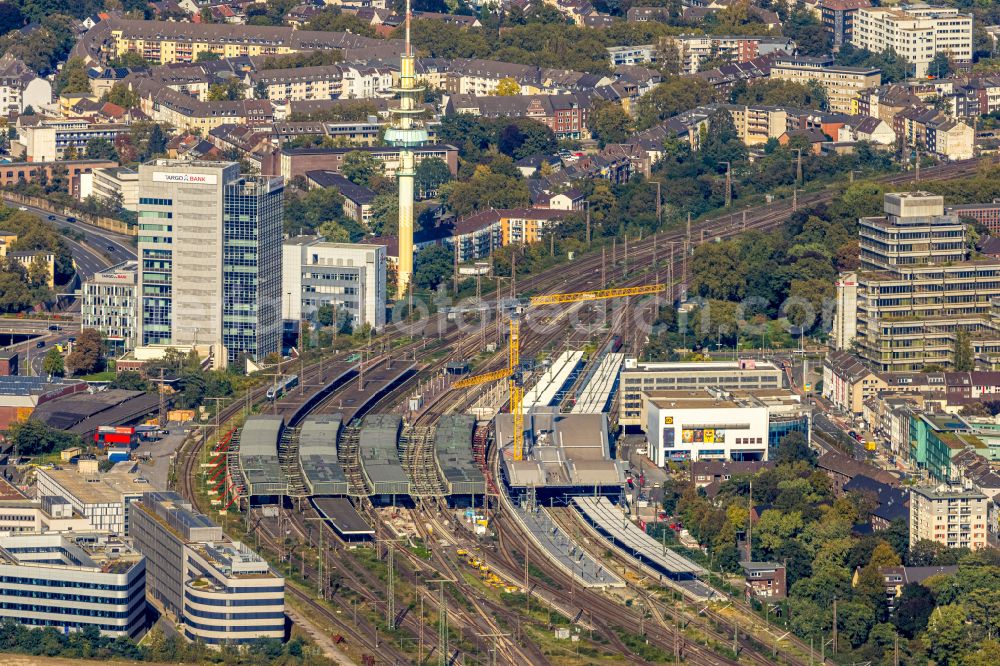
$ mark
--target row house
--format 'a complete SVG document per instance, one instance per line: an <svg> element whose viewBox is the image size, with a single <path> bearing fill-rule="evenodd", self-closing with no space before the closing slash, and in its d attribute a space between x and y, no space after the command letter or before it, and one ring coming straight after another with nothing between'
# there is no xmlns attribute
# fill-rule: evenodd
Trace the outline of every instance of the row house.
<svg viewBox="0 0 1000 666"><path fill-rule="evenodd" d="M26 108L31 107L37 111L52 103L52 87L50 82L40 77L22 61L7 53L0 60L0 113L5 115L22 113Z"/></svg>
<svg viewBox="0 0 1000 666"><path fill-rule="evenodd" d="M589 95L569 94L561 95L480 96L457 94L450 97L445 109L447 115L463 113L492 118L532 118L548 126L559 139L587 139L591 136L587 126L589 111L594 98Z"/></svg>
<svg viewBox="0 0 1000 666"><path fill-rule="evenodd" d="M259 90L265 92L263 96L272 101L300 101L324 99L333 99L341 96L344 80L343 68L339 65L319 66L256 71L247 73L244 81L250 94L257 96Z"/></svg>
<svg viewBox="0 0 1000 666"><path fill-rule="evenodd" d="M111 55L118 58L128 53L135 53L150 61L161 64L176 62L195 62L200 52L214 53L225 59L246 56L269 56L323 50L362 48L372 46L395 49L399 54L404 47L400 40L377 40L346 32L334 32L299 30L282 26L241 26L238 30L226 24L188 23L164 21L150 21L112 18L106 21Z"/></svg>
<svg viewBox="0 0 1000 666"><path fill-rule="evenodd" d="M364 121L346 122L299 121L276 122L273 127L272 135L276 141L280 143L303 136L314 137L317 143L323 143L327 139L337 145L343 144L350 145L376 145L386 124L373 115ZM432 142L436 133L430 132Z"/></svg>
<svg viewBox="0 0 1000 666"><path fill-rule="evenodd" d="M935 108L913 107L897 114L894 120L894 131L904 145L913 148L922 148L929 152L951 160L971 159L974 155L974 129L962 120L950 118Z"/></svg>
<svg viewBox="0 0 1000 666"><path fill-rule="evenodd" d="M770 77L772 67L776 60L785 54L775 53L764 56L760 56L744 63L733 63L722 65L715 69L703 71L690 75L704 81L722 93L728 94L737 82L748 82Z"/></svg>
<svg viewBox="0 0 1000 666"><path fill-rule="evenodd" d="M274 120L274 109L268 100L246 99L242 100L203 102L184 94L162 86L150 79L139 77L129 78L129 87L138 94L140 99L140 108L151 120L169 124L179 129L200 130L205 133L223 124L270 125Z"/></svg>

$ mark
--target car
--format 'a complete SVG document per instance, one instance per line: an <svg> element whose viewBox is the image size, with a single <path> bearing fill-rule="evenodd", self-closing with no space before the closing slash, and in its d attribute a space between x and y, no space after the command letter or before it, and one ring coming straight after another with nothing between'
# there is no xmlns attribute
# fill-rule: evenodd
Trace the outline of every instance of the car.
<svg viewBox="0 0 1000 666"><path fill-rule="evenodd" d="M17 209L20 211L26 211L29 209L25 206L21 206Z"/></svg>
<svg viewBox="0 0 1000 666"><path fill-rule="evenodd" d="M47 219L51 221L55 220L57 216L53 215L48 215Z"/></svg>
<svg viewBox="0 0 1000 666"><path fill-rule="evenodd" d="M68 340L69 343L75 343L76 341L76 337L69 337Z"/></svg>
<svg viewBox="0 0 1000 666"><path fill-rule="evenodd" d="M851 430L848 434L849 434L849 436L855 439L857 439L858 435L856 431Z"/></svg>
<svg viewBox="0 0 1000 666"><path fill-rule="evenodd" d="M36 343L36 348L41 348L45 347L45 343L46 344L44 340L41 340Z"/></svg>
<svg viewBox="0 0 1000 666"><path fill-rule="evenodd" d="M77 220L77 218L70 216L66 218L66 221L70 223L75 223Z"/></svg>
<svg viewBox="0 0 1000 666"><path fill-rule="evenodd" d="M112 245L108 245L107 247L107 251L111 252L115 252L116 250L116 248Z"/></svg>
<svg viewBox="0 0 1000 666"><path fill-rule="evenodd" d="M52 331L56 331L60 330L60 329L59 325L54 324L48 326L48 330Z"/></svg>

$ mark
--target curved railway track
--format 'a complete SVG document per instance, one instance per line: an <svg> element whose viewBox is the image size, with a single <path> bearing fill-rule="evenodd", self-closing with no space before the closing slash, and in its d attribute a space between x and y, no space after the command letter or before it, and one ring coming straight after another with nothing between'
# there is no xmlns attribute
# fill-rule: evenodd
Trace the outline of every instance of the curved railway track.
<svg viewBox="0 0 1000 666"><path fill-rule="evenodd" d="M650 273L666 270L672 256L675 277L681 265L686 232L672 229L635 241L610 257L610 267L602 254L592 251L568 265L560 265L517 281L519 295L546 292L575 291L648 282ZM441 368L448 360L472 357L481 343L480 335L470 335L460 327L451 327L445 316L439 313L421 321L394 324L388 334L377 340L384 353L399 357L411 353L415 359L427 345L427 331L438 331L439 346L449 346L450 354L424 365L418 377ZM715 217L693 224L689 247L717 238L724 239L752 230L766 231L781 225L793 211L791 202L785 201L742 212ZM635 613L594 592L582 590L579 594L612 646L627 658L630 652L611 627L638 622ZM720 657L708 649L686 640L677 630L652 624L647 633L648 641L673 653L675 636L682 644L684 657L697 664L734 665L738 662ZM294 585L288 586L292 594L366 649L376 649L371 635L375 628L365 621L354 627ZM181 493L203 511L194 486L202 439L191 438L179 451L180 469L175 478ZM924 169L925 180L940 180L973 173L987 160L973 160ZM302 368L300 380L303 386L323 386L331 377L331 361L325 360ZM348 567L341 569L353 589L372 604L382 603L370 589L370 578ZM548 334L527 336L526 353L553 343L563 332L557 329ZM829 189L800 197L800 208L831 201L838 193ZM738 641L746 650L743 656L762 666L774 661L755 652L748 637ZM529 654L508 640L502 649L511 664ZM504 617L504 609L485 604L477 606L478 618ZM243 401L220 410L219 423L227 423L243 409ZM399 663L405 663L406 655L382 643L377 650ZM403 613L403 629L423 632L422 625L408 613ZM258 386L246 398L248 405L262 401L268 386ZM877 179L889 185L913 180L909 173ZM411 389L410 381L378 402L397 399ZM435 558L439 565L460 580L460 573L443 558ZM428 425L440 415L440 410L429 410L419 420ZM552 567L548 574L555 580L566 580L566 574ZM499 633L495 621L482 624L485 633ZM337 392L310 411L327 409ZM508 548L500 555L518 571ZM683 287L676 278L670 292L675 297ZM504 354L502 350L480 370L497 363ZM403 338L411 340L387 351L393 341ZM707 632L722 643L729 641L718 632ZM471 614L463 620L476 627L478 621ZM400 547L407 559L414 555L408 550ZM303 562L303 571L317 574ZM272 540L271 546L278 552L281 546ZM300 532L306 534L304 519L300 524ZM552 589L553 595L560 596L565 593ZM387 527L377 522L379 530Z"/></svg>

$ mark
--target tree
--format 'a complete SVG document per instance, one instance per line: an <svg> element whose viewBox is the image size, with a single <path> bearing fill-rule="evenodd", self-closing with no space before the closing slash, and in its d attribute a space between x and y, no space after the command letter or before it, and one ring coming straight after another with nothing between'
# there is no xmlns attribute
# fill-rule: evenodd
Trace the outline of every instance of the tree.
<svg viewBox="0 0 1000 666"><path fill-rule="evenodd" d="M661 121L697 106L716 101L715 89L697 79L686 77L666 77L663 82L639 99L638 104L639 128L647 128Z"/></svg>
<svg viewBox="0 0 1000 666"><path fill-rule="evenodd" d="M382 236L393 236L398 235L398 219L399 215L398 196L394 193L388 193L375 196L370 205L372 218L371 230L374 234Z"/></svg>
<svg viewBox="0 0 1000 666"><path fill-rule="evenodd" d="M141 373L133 371L118 372L114 380L109 384L109 388L127 390L148 392L154 389L151 383L144 378Z"/></svg>
<svg viewBox="0 0 1000 666"><path fill-rule="evenodd" d="M94 373L102 369L104 364L103 351L103 340L99 331L92 329L83 329L78 336L73 346L73 350L66 358L66 369L72 374L82 375Z"/></svg>
<svg viewBox="0 0 1000 666"><path fill-rule="evenodd" d="M937 608L931 613L924 638L924 642L928 654L938 666L956 666L962 663L961 657L972 644L972 636L966 625L967 609L961 604L949 604Z"/></svg>
<svg viewBox="0 0 1000 666"><path fill-rule="evenodd" d="M159 124L153 124L148 137L144 158L148 159L152 157L166 153L167 141L167 136Z"/></svg>
<svg viewBox="0 0 1000 666"><path fill-rule="evenodd" d="M49 427L40 421L28 420L21 422L15 422L9 427L7 435L7 443L12 446L18 455L35 456L60 451L75 446L79 446L81 442L80 436Z"/></svg>
<svg viewBox="0 0 1000 666"><path fill-rule="evenodd" d="M731 95L731 101L735 104L781 106L790 106L806 108L823 109L827 103L826 91L820 86L812 86L807 83L801 83L777 79L757 79L749 82L740 81L734 85Z"/></svg>
<svg viewBox="0 0 1000 666"><path fill-rule="evenodd" d="M341 174L353 182L360 185L369 186L373 179L383 173L382 164L370 152L362 151L352 151L345 154L341 167Z"/></svg>
<svg viewBox="0 0 1000 666"><path fill-rule="evenodd" d="M221 54L216 52L207 50L197 52L195 61L200 63L201 62L212 62L217 61L221 59Z"/></svg>
<svg viewBox="0 0 1000 666"><path fill-rule="evenodd" d="M953 370L960 372L975 370L975 357L969 332L963 329L956 331L954 346L954 351Z"/></svg>
<svg viewBox="0 0 1000 666"><path fill-rule="evenodd" d="M15 4L4 2L0 4L0 36L23 26L25 22L24 17L20 10Z"/></svg>
<svg viewBox="0 0 1000 666"><path fill-rule="evenodd" d="M779 444L775 453L771 458L778 464L792 464L798 461L806 461L810 466L815 465L816 459L816 454L809 446L805 436L799 432L790 432L780 439Z"/></svg>
<svg viewBox="0 0 1000 666"><path fill-rule="evenodd" d="M511 208L528 205L531 196L524 180L493 172L489 167L479 166L471 179L464 181L454 181L442 187L442 197L451 211L461 218L478 211L490 208Z"/></svg>
<svg viewBox="0 0 1000 666"><path fill-rule="evenodd" d="M232 101L244 99L246 86L238 77L233 77L228 79L225 83L213 84L209 86L208 97L208 101Z"/></svg>
<svg viewBox="0 0 1000 666"><path fill-rule="evenodd" d="M454 255L451 249L440 245L432 245L423 249L416 255L414 265L414 278L415 286L426 289L435 289L453 273Z"/></svg>
<svg viewBox="0 0 1000 666"><path fill-rule="evenodd" d="M322 10L313 16L305 28L310 30L340 32L349 32L371 38L377 37L377 33L370 23L352 14L343 13L339 8L328 8Z"/></svg>
<svg viewBox="0 0 1000 666"><path fill-rule="evenodd" d="M554 132L546 125L536 120L528 118L520 118L505 126L500 131L497 143L499 151L515 160L534 155L553 153L557 148L557 143Z"/></svg>
<svg viewBox="0 0 1000 666"><path fill-rule="evenodd" d="M947 54L942 51L938 51L928 66L927 74L936 78L947 78L953 69L951 61Z"/></svg>
<svg viewBox="0 0 1000 666"><path fill-rule="evenodd" d="M451 172L447 164L439 158L425 158L417 165L415 178L418 191L421 198L425 198L436 194L440 186L450 181L452 176Z"/></svg>
<svg viewBox="0 0 1000 666"><path fill-rule="evenodd" d="M88 140L85 146L85 154L88 159L118 160L118 155L113 144L106 139L94 137Z"/></svg>
<svg viewBox="0 0 1000 666"><path fill-rule="evenodd" d="M139 102L138 94L128 88L127 84L119 83L115 83L106 95L106 101L124 107L122 108L130 109L138 106Z"/></svg>
<svg viewBox="0 0 1000 666"><path fill-rule="evenodd" d="M499 96L518 96L521 92L521 88L517 81L511 77L505 77L500 79L494 92L494 95Z"/></svg>
<svg viewBox="0 0 1000 666"><path fill-rule="evenodd" d="M57 349L53 348L48 351L43 361L43 372L48 375L53 376L61 376L65 374L65 367L62 355Z"/></svg>
<svg viewBox="0 0 1000 666"><path fill-rule="evenodd" d="M603 101L595 104L589 115L589 128L593 136L602 148L610 143L624 143L633 130L632 119L618 103Z"/></svg>
<svg viewBox="0 0 1000 666"><path fill-rule="evenodd" d="M53 88L57 95L73 93L90 93L91 91L89 78L85 61L81 58L72 58L65 63L55 80Z"/></svg>

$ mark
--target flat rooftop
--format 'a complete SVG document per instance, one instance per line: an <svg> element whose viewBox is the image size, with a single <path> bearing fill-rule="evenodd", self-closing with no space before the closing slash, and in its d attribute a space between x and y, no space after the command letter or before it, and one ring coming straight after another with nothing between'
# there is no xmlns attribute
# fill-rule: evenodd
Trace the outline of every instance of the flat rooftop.
<svg viewBox="0 0 1000 666"><path fill-rule="evenodd" d="M84 504L105 504L122 502L125 495L140 495L151 490L148 480L139 473L138 465L131 461L124 461L114 466L109 472L93 474L81 474L76 466L65 468L57 468L45 470L38 470L38 474L48 476L64 490L66 495L71 496Z"/></svg>

